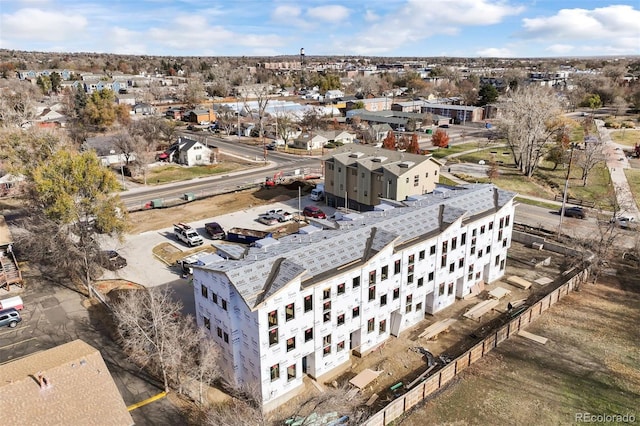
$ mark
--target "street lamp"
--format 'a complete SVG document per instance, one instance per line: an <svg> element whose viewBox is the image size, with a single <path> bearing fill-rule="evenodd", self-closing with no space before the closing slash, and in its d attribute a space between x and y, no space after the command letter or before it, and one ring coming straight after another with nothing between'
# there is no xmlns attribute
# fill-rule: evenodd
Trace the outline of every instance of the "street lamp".
<svg viewBox="0 0 640 426"><path fill-rule="evenodd" d="M571 143L570 150L570 155L565 182L563 195L562 206L560 212L560 217L558 229L558 237L560 237L564 214L565 214L565 210L567 197L568 187L570 176L572 161L573 152L575 147L575 143Z"/></svg>

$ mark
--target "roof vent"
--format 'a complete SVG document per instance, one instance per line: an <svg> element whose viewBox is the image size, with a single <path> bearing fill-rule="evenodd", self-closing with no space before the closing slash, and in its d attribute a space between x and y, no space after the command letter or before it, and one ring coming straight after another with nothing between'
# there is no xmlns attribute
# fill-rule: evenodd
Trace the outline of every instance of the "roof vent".
<svg viewBox="0 0 640 426"><path fill-rule="evenodd" d="M409 168L409 163L406 162L402 162L398 164L399 167L404 168Z"/></svg>
<svg viewBox="0 0 640 426"><path fill-rule="evenodd" d="M382 162L382 159L379 157L374 157L372 160L372 162L378 162L378 163Z"/></svg>

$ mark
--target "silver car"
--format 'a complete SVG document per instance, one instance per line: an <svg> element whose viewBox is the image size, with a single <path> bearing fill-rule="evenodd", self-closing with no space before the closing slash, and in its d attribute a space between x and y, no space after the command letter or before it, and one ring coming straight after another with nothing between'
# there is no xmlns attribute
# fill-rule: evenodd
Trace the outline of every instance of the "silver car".
<svg viewBox="0 0 640 426"><path fill-rule="evenodd" d="M11 328L16 327L18 323L22 321L20 314L16 309L8 309L0 311L0 327L7 326Z"/></svg>

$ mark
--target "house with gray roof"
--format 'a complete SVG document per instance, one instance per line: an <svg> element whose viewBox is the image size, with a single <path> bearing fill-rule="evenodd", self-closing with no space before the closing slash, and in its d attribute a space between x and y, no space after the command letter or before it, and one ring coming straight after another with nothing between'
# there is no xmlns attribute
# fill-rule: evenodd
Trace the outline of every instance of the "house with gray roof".
<svg viewBox="0 0 640 426"><path fill-rule="evenodd" d="M303 378L307 375L318 380L330 380L348 366L352 356L365 356L391 338L405 332L429 315L440 311L473 292L481 282L493 282L504 275L512 231L515 193L486 184L444 189L423 195L414 196L376 210L348 216L348 220L322 221L320 231L288 235L264 244L241 248L225 261L194 267L193 282L197 323L220 348L220 366L225 380L236 386L246 386L256 390L265 411L270 411L296 395L304 387Z"/></svg>
<svg viewBox="0 0 640 426"><path fill-rule="evenodd" d="M168 151L169 157L169 161L188 166L211 164L211 158L212 150L200 142L186 137L179 137L176 143L171 146Z"/></svg>
<svg viewBox="0 0 640 426"><path fill-rule="evenodd" d="M439 179L439 170L442 164L433 157L385 149L367 145L342 146L323 158L325 177L325 192L328 205L337 207L346 206L351 209L362 211L372 210L385 199L401 201L408 196L425 194L433 191Z"/></svg>

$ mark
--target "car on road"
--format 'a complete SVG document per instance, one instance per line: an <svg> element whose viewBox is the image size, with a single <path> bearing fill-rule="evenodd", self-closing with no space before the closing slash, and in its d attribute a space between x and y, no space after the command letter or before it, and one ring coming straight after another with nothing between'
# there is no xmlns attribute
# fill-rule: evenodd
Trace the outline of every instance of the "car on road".
<svg viewBox="0 0 640 426"><path fill-rule="evenodd" d="M610 223L616 224L622 228L629 228L633 226L635 229L635 218L632 216L615 216L610 219Z"/></svg>
<svg viewBox="0 0 640 426"><path fill-rule="evenodd" d="M20 314L16 309L13 308L0 311L0 327L8 326L8 327L12 328L16 327L18 323L22 321Z"/></svg>
<svg viewBox="0 0 640 426"><path fill-rule="evenodd" d="M123 257L115 250L103 250L100 255L100 264L106 269L113 271L123 268L127 266L127 260Z"/></svg>
<svg viewBox="0 0 640 426"><path fill-rule="evenodd" d="M326 219L326 214L319 208L315 206L306 206L303 210L303 215L307 217L309 217L321 219Z"/></svg>
<svg viewBox="0 0 640 426"><path fill-rule="evenodd" d="M585 219L586 217L586 212L580 207L565 207L564 211L564 215L565 217L569 217L581 219ZM562 209L563 208L559 209L558 214L562 214Z"/></svg>

